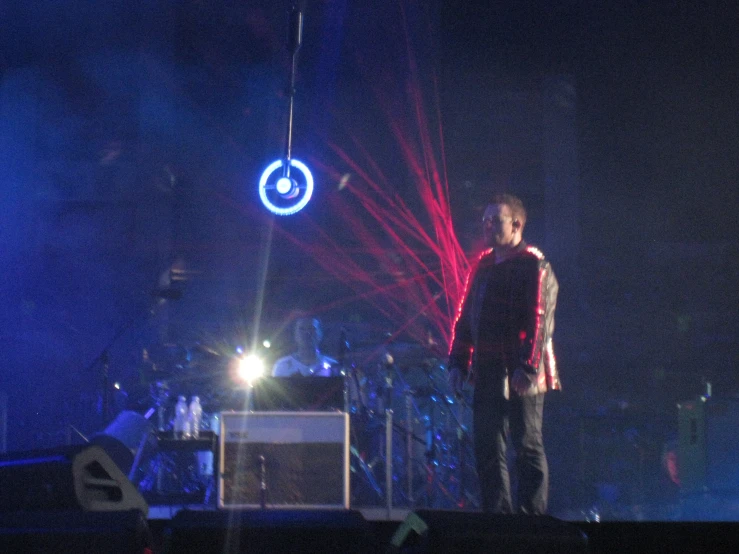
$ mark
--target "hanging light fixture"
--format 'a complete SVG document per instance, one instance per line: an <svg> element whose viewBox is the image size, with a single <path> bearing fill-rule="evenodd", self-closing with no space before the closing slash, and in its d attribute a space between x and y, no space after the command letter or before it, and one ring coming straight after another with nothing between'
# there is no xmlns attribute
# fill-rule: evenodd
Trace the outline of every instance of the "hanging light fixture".
<svg viewBox="0 0 739 554"><path fill-rule="evenodd" d="M292 58L288 95L289 100L287 133L285 153L284 157L273 162L264 170L259 181L259 193L262 203L273 213L277 215L291 215L303 209L311 199L314 187L313 177L309 169L304 163L292 158L292 138L297 54L302 42L303 15L296 3L290 12L290 18L288 48L291 54Z"/></svg>

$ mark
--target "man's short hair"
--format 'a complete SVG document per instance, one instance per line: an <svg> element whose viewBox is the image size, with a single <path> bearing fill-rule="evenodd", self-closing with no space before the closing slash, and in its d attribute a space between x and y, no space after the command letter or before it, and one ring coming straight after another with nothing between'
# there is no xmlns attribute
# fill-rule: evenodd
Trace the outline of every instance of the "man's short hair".
<svg viewBox="0 0 739 554"><path fill-rule="evenodd" d="M509 193L496 193L488 204L490 205L497 204L501 205L502 204L509 206L511 210L513 218L521 223L521 230L525 226L527 218L527 212L521 199L514 195Z"/></svg>

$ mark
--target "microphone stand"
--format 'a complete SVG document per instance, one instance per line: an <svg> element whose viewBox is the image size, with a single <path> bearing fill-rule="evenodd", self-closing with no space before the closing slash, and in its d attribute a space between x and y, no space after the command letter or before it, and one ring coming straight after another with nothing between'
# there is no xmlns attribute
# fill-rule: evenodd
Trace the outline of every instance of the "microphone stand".
<svg viewBox="0 0 739 554"><path fill-rule="evenodd" d="M344 411L349 414L351 407L351 401L350 388L348 380L350 378L348 370L345 365L345 355L348 348L348 344L345 331L344 331L343 327L340 332L340 339L338 361L344 380Z"/></svg>
<svg viewBox="0 0 739 554"><path fill-rule="evenodd" d="M110 417L110 394L109 371L109 363L110 359L109 350L120 338L126 332L132 327L138 318L132 318L117 330L113 337L105 346L100 353L88 366L85 371L86 373L92 371L99 363L100 367L100 378L99 383L100 389L101 423L103 428L109 423Z"/></svg>
<svg viewBox="0 0 739 554"><path fill-rule="evenodd" d="M92 372L96 366L100 365L100 378L99 383L100 389L101 423L103 428L110 422L110 380L109 376L110 350L118 341L123 335L133 328L143 318L139 313L122 325L104 347L97 357L85 368L85 373ZM156 298L154 302L151 306L147 308L146 314L150 315L153 314L157 303L160 299L171 299L175 300L181 298L181 292L176 290L166 289L167 290L155 291L151 294Z"/></svg>
<svg viewBox="0 0 739 554"><path fill-rule="evenodd" d="M283 177L290 178L291 146L292 148L293 125L294 103L296 77L297 55L302 42L303 14L296 2L293 6L290 13L289 26L288 49L291 55L291 69L289 83L287 91L289 103L285 155L285 163L283 169Z"/></svg>
<svg viewBox="0 0 739 554"><path fill-rule="evenodd" d="M342 327L340 331L340 339L338 361L343 373L345 380L344 390L345 396L345 409L346 413L353 412L362 417L365 408L362 396L361 385L355 368L353 364L348 367L345 362L346 354L350 349L350 345L346 334L346 330ZM351 391L353 385L355 393L354 398L352 398ZM355 409L352 408L355 402Z"/></svg>

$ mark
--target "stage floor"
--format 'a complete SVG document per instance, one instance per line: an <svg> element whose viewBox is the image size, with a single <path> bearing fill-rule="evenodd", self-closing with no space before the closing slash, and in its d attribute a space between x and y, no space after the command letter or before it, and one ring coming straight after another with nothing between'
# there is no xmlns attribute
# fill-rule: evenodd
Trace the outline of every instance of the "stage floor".
<svg viewBox="0 0 739 554"><path fill-rule="evenodd" d="M374 522L403 522L412 511L406 508L392 508L390 509L378 507L360 507L351 509L362 514L363 518L367 521ZM170 520L179 512L183 510L194 511L202 511L206 512L217 511L216 508L199 504L184 505L149 505L148 520ZM270 510L277 510L280 508L267 508Z"/></svg>
<svg viewBox="0 0 739 554"><path fill-rule="evenodd" d="M213 521L220 521L222 533L231 533L239 527L242 544L248 543L278 529L274 553L280 551L281 540L294 541L294 537L314 533L317 541L325 540L329 545L332 539L351 533L358 534L358 528L347 524L349 512L361 513L362 527L367 546L366 552L406 552L416 554L427 552L520 552L534 553L543 552L636 553L653 552L683 554L698 552L739 552L739 522L635 521L568 521L552 517L494 516L479 511L386 509L374 507L351 510L308 510L302 511L272 509L252 510L250 514L239 514L244 510L233 510L234 515L214 514L220 510L200 505L150 506L149 523L154 539L154 552L172 552L165 539L177 525L177 513L186 512L193 537L198 537L198 525L206 533L213 533ZM325 552L341 552L328 547Z"/></svg>

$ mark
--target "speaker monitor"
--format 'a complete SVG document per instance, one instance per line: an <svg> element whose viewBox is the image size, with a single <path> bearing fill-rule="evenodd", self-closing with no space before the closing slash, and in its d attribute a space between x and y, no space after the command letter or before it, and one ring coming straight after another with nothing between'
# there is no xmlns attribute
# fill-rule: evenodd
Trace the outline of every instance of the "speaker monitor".
<svg viewBox="0 0 739 554"><path fill-rule="evenodd" d="M223 412L221 418L220 447L219 508L253 508L260 507L318 509L349 509L349 414L339 412Z"/></svg>
<svg viewBox="0 0 739 554"><path fill-rule="evenodd" d="M688 494L710 492L739 494L739 444L736 439L737 427L739 427L739 399L733 398L717 399L701 397L694 400L678 403L678 430L679 434L678 463L682 492Z"/></svg>
<svg viewBox="0 0 739 554"><path fill-rule="evenodd" d="M101 554L151 554L153 543L152 535L145 517L139 509L119 512L49 511L41 512L13 512L0 514L0 552L6 552L56 554L78 554L82 552Z"/></svg>
<svg viewBox="0 0 739 554"><path fill-rule="evenodd" d="M541 553L575 553L588 551L587 537L580 529L572 524L546 516L504 515L438 510L421 510L410 513L391 539L391 550L398 552L411 551L421 553L442 553L499 552L528 554Z"/></svg>
<svg viewBox="0 0 739 554"><path fill-rule="evenodd" d="M225 554L254 553L275 554L279 552L299 552L303 554L370 554L380 551L378 544L368 524L359 512L350 510L277 509L269 510L181 511L176 514L165 533L165 554Z"/></svg>
<svg viewBox="0 0 739 554"><path fill-rule="evenodd" d="M141 495L101 446L84 445L6 454L0 457L0 512L35 511L76 511L100 512L136 510L148 515L148 505Z"/></svg>
<svg viewBox="0 0 739 554"><path fill-rule="evenodd" d="M587 534L590 552L594 554L639 554L651 552L660 552L674 554L715 553L732 553L739 552L739 523L735 521L714 522L676 521L603 521L601 522L577 522L578 526Z"/></svg>

